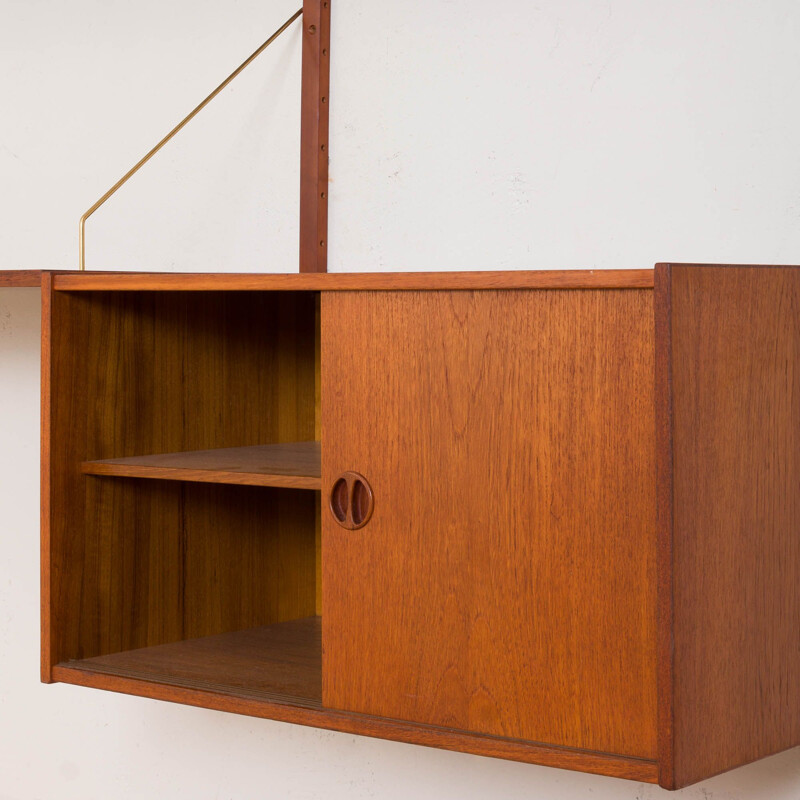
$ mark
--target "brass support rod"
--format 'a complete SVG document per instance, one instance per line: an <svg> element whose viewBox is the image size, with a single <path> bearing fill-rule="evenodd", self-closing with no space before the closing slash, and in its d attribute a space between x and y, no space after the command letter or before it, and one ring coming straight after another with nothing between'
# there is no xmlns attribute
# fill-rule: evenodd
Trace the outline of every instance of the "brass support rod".
<svg viewBox="0 0 800 800"><path fill-rule="evenodd" d="M87 219L101 206L145 164L192 119L254 60L297 19L303 14L302 8L294 14L200 103L162 139L100 198L86 211L80 219L79 230L79 267L81 271L85 270L85 224Z"/></svg>

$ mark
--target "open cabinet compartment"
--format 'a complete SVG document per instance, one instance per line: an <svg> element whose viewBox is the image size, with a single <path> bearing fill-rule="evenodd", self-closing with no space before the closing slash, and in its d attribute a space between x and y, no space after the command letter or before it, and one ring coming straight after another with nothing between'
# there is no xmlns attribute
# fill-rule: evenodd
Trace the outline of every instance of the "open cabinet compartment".
<svg viewBox="0 0 800 800"><path fill-rule="evenodd" d="M318 292L64 292L45 289L43 522L43 679L64 679L63 670L120 676L305 705L319 705L321 689L321 626L319 618L319 521Z"/></svg>

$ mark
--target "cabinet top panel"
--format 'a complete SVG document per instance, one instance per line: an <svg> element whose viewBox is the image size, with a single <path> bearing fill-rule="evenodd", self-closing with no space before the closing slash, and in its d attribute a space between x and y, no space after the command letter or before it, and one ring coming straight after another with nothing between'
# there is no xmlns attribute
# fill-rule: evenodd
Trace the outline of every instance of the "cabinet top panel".
<svg viewBox="0 0 800 800"><path fill-rule="evenodd" d="M588 270L565 270L361 273L179 273L92 271L88 272L49 270L0 270L0 287L39 287L44 280L55 291L310 291L397 290L401 291L507 289L652 289L654 285L654 269ZM696 268L718 266L761 266L745 265L681 264Z"/></svg>
<svg viewBox="0 0 800 800"><path fill-rule="evenodd" d="M467 290L490 289L598 289L645 289L653 287L654 273L652 269L636 270L590 270L443 272L367 273L295 273L291 274L167 273L52 272L52 289L66 291L125 290L243 291L274 290L298 291L377 290Z"/></svg>

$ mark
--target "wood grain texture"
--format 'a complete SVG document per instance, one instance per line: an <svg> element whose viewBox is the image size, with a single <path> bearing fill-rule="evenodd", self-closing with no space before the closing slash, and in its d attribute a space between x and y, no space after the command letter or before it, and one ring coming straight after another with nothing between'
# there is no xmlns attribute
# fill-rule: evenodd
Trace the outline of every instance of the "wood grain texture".
<svg viewBox="0 0 800 800"><path fill-rule="evenodd" d="M327 269L328 175L329 151L330 65L330 48L331 0L303 0L301 105L300 216L300 259L299 268L301 273L325 273Z"/></svg>
<svg viewBox="0 0 800 800"><path fill-rule="evenodd" d="M320 442L309 441L151 455L83 462L81 467L84 474L244 485L320 490Z"/></svg>
<svg viewBox="0 0 800 800"><path fill-rule="evenodd" d="M322 293L322 468L325 497L339 474L351 468L365 475L375 493L374 517L359 533L340 529L327 508L323 510L323 703L330 707L513 738L646 758L656 755L656 679L653 328L652 291L522 291L516 292Z"/></svg>
<svg viewBox="0 0 800 800"><path fill-rule="evenodd" d="M68 662L62 665L70 668L194 689L202 689L273 702L289 702L297 706L321 707L321 620L318 616L261 627L209 636Z"/></svg>
<svg viewBox="0 0 800 800"><path fill-rule="evenodd" d="M0 270L0 288L11 287L32 287L39 288L42 283L42 276L43 272L40 270Z"/></svg>
<svg viewBox="0 0 800 800"><path fill-rule="evenodd" d="M319 441L321 437L321 360L320 347L321 325L321 297L318 293L315 298L315 340L315 439ZM316 553L316 615L322 615L322 596L321 587L322 583L321 516L321 493L316 495L315 547Z"/></svg>
<svg viewBox="0 0 800 800"><path fill-rule="evenodd" d="M182 291L321 291L394 290L403 291L503 289L636 289L653 287L653 269L639 270L597 270L442 272L294 274L235 274L213 273L206 274L152 273L72 273L54 276L54 288L58 290L83 291L111 290L124 291Z"/></svg>
<svg viewBox="0 0 800 800"><path fill-rule="evenodd" d="M671 443L673 455L671 481L659 479L659 491L672 494L671 534L674 660L673 665L674 746L672 775L662 771L661 783L676 788L800 743L800 321L800 267L701 267L673 265L660 267L659 292L669 293L669 329L659 333L671 335L670 388L661 369L659 391L672 391ZM668 525L671 517L664 515L659 524Z"/></svg>
<svg viewBox="0 0 800 800"><path fill-rule="evenodd" d="M21 287L40 288L45 275L80 275L85 273L78 271L72 270L6 270L0 269L0 288L11 287ZM119 273L109 273L106 271L98 271L91 274L96 275L121 274Z"/></svg>
<svg viewBox="0 0 800 800"><path fill-rule="evenodd" d="M53 664L72 658L84 658L312 615L315 610L315 499L313 493L281 489L88 477L81 472L81 461L159 453L298 441L314 437L314 298L311 294L71 293L49 291L44 304L45 350L43 368L45 450L43 454L43 552L49 635L44 640L45 678Z"/></svg>
<svg viewBox="0 0 800 800"><path fill-rule="evenodd" d="M312 703L294 704L249 697L246 690L240 694L229 689L224 692L208 688L194 688L168 685L144 679L127 677L58 664L53 670L54 679L61 682L228 712L438 748L652 783L656 783L657 765L651 761L473 734L411 723L325 709L314 708Z"/></svg>
<svg viewBox="0 0 800 800"><path fill-rule="evenodd" d="M673 577L672 523L673 507L672 475L673 469L672 425L673 421L672 396L672 356L670 267L656 267L654 298L655 344L656 473L657 575L657 628L658 746L659 782L664 788L674 788L674 702Z"/></svg>

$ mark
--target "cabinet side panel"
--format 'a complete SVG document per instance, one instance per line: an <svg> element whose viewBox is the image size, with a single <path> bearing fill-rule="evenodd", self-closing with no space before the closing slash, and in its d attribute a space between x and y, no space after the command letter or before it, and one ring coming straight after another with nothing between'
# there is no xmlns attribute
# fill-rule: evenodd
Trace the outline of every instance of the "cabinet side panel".
<svg viewBox="0 0 800 800"><path fill-rule="evenodd" d="M70 452L75 452L75 462L85 443L88 400L86 377L81 368L84 355L80 343L85 343L88 326L88 300L52 290L52 275L43 280L42 429L42 558L43 636L43 677L52 675L52 668L73 653L72 646L77 640L83 581L82 549L85 497L77 463L71 464Z"/></svg>
<svg viewBox="0 0 800 800"><path fill-rule="evenodd" d="M51 670L55 663L52 647L51 614L51 484L50 476L51 462L50 440L51 422L51 379L52 345L52 277L48 272L42 276L41 291L42 304L41 321L42 328L41 351L41 461L40 484L41 501L40 518L40 614L41 633L40 656L41 680L46 683L52 682Z"/></svg>
<svg viewBox="0 0 800 800"><path fill-rule="evenodd" d="M673 417L674 705L675 784L679 787L800 743L800 268L671 266L671 305Z"/></svg>
<svg viewBox="0 0 800 800"><path fill-rule="evenodd" d="M362 530L347 531L337 525L328 507L323 508L323 702L332 707L506 737L648 758L656 755L655 509L652 291L375 292L323 294L322 371L323 494L325 502L337 476L348 469L362 473L372 485L375 500L373 516Z"/></svg>
<svg viewBox="0 0 800 800"><path fill-rule="evenodd" d="M657 535L657 593L658 667L657 674L658 696L658 764L660 785L665 788L674 788L674 706L673 658L674 654L673 629L673 561L672 546L673 526L672 371L671 300L671 270L668 264L658 264L655 270L654 302L655 334L655 402L656 424L656 513Z"/></svg>

